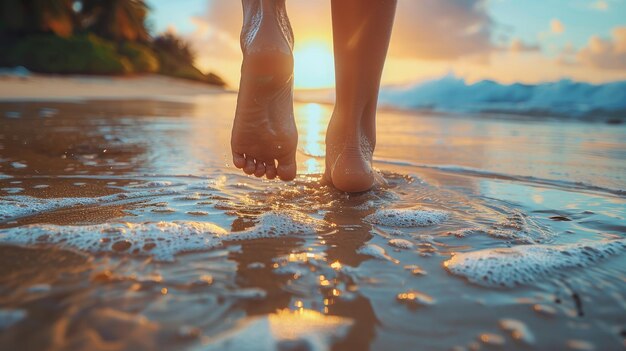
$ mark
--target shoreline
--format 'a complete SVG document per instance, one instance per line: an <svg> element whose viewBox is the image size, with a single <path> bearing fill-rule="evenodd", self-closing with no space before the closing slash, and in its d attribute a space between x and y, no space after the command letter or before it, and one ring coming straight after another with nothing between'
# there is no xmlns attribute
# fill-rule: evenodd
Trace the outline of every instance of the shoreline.
<svg viewBox="0 0 626 351"><path fill-rule="evenodd" d="M219 93L230 93L234 91L198 82L159 75L147 75L120 77L89 75L58 75L32 74L24 77L16 76L0 76L0 102L56 101L71 101L121 99L125 100L144 99L159 99L166 100L174 98L186 98Z"/></svg>

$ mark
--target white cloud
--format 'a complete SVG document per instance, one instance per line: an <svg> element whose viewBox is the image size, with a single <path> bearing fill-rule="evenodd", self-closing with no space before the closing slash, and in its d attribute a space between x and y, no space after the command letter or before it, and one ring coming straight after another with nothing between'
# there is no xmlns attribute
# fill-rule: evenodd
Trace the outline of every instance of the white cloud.
<svg viewBox="0 0 626 351"><path fill-rule="evenodd" d="M408 56L421 59L440 60L455 59L470 55L485 55L497 48L492 41L492 36L494 29L494 23L487 11L487 0L402 0L398 2L398 7L390 51L391 55L400 56Z"/></svg>
<svg viewBox="0 0 626 351"><path fill-rule="evenodd" d="M508 49L512 52L514 53L531 52L537 52L541 50L540 46L537 44L529 44L519 39L516 38L512 40L510 45Z"/></svg>
<svg viewBox="0 0 626 351"><path fill-rule="evenodd" d="M626 27L615 27L612 32L612 38L606 39L596 36L591 37L586 47L583 48L575 55L578 62L597 68L617 70L626 70Z"/></svg>
<svg viewBox="0 0 626 351"><path fill-rule="evenodd" d="M560 20L556 19L552 19L550 23L550 26L552 33L557 34L561 34L565 31L565 27Z"/></svg>

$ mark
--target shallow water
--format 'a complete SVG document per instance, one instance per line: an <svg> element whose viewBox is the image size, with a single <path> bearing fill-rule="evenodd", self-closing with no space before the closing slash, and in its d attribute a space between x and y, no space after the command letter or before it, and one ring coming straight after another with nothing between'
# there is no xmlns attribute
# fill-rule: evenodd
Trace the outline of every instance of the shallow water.
<svg viewBox="0 0 626 351"><path fill-rule="evenodd" d="M297 104L300 177L287 184L245 176L229 166L229 135L235 96L220 94L187 101L109 101L65 103L1 103L0 111L0 350L78 349L135 350L147 349L234 350L371 350L528 349L623 349L626 332L626 261L625 254L626 126L529 119L444 116L380 112L376 164L388 184L365 194L347 195L318 184L323 167L325 126L332 109L324 104Z"/></svg>

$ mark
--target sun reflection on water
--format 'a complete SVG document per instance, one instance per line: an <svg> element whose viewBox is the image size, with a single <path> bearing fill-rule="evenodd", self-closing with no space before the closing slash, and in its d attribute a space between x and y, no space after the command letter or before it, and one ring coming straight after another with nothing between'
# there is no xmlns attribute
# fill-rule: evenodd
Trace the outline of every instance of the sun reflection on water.
<svg viewBox="0 0 626 351"><path fill-rule="evenodd" d="M304 161L304 173L309 174L317 174L323 172L323 166L322 162L319 158L324 157L325 153L325 145L324 141L326 128L330 114L330 108L321 104L313 103L309 103L297 107L296 114L298 120L300 140L300 149L306 156L312 156Z"/></svg>

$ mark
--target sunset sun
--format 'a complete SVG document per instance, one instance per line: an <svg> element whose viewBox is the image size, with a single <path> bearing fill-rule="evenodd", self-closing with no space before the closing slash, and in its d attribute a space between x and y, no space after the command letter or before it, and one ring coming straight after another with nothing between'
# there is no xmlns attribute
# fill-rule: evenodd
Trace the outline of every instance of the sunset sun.
<svg viewBox="0 0 626 351"><path fill-rule="evenodd" d="M334 63L331 44L320 41L309 41L296 46L294 54L295 62L295 87L301 89L305 89L328 88L334 86Z"/></svg>

